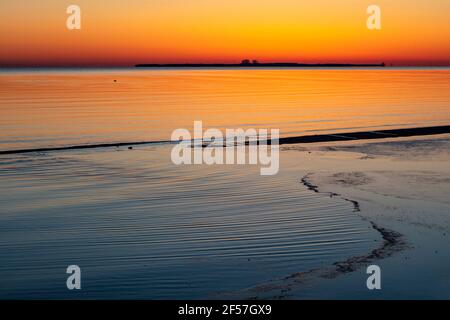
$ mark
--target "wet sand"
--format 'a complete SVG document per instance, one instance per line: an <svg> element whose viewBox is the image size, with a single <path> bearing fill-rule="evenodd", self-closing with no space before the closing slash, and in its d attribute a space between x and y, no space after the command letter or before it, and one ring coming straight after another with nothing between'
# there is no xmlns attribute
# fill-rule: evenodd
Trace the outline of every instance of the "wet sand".
<svg viewBox="0 0 450 320"><path fill-rule="evenodd" d="M430 137L419 137L383 140L370 142L364 141L343 142L309 145L296 144L283 147L282 151L297 159L300 173L299 183L311 192L325 194L339 202L350 201L353 205L354 213L366 220L382 235L383 241L367 254L352 257L321 268L292 274L239 292L230 293L229 297L242 297L256 299L386 299L450 299L450 254L448 249L450 242L450 201L448 195L450 184L450 135L437 135ZM366 288L366 267L372 264L380 265L382 273L382 289L373 291Z"/></svg>

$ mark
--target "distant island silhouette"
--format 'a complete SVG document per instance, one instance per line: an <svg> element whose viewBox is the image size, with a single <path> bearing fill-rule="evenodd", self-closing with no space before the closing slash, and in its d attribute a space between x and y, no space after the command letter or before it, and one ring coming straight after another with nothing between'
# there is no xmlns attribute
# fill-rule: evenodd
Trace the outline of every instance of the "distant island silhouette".
<svg viewBox="0 0 450 320"><path fill-rule="evenodd" d="M208 68L212 67L229 68L252 68L275 67L279 68L306 67L372 67L385 67L385 63L375 64L350 64L328 63L309 64L303 63L285 62L281 62L261 63L256 60L251 61L247 59L241 61L241 63L237 64L213 63L195 63L173 64L138 64L134 67L141 68L186 68L184 67L193 68Z"/></svg>

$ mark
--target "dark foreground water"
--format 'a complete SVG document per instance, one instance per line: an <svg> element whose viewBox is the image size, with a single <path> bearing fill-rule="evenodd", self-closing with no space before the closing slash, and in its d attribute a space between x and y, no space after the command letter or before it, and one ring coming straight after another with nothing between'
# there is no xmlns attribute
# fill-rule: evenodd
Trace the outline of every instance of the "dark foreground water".
<svg viewBox="0 0 450 320"><path fill-rule="evenodd" d="M355 255L369 252L380 235L354 213L350 203L309 191L300 183L301 169L296 164L297 152L282 152L281 172L274 176L260 176L258 167L250 166L175 166L170 163L170 146L157 146L128 150L109 149L85 152L66 152L0 157L0 262L0 298L198 298L221 297L221 292L235 291L296 272L322 266ZM74 263L82 268L82 291L73 293L66 289L66 267Z"/></svg>

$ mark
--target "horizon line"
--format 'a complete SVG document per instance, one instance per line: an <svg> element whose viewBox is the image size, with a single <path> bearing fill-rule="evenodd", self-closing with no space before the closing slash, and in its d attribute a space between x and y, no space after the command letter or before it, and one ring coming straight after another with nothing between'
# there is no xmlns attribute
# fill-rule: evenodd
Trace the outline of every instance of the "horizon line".
<svg viewBox="0 0 450 320"><path fill-rule="evenodd" d="M138 66L148 65L159 66L192 66L194 69L197 65L226 66L245 67L246 65L228 63L140 63L138 64L123 65L121 64L75 64L53 65L47 65L43 64L35 65L0 65L0 70L3 69L138 69L143 68ZM394 68L435 67L437 68L442 67L446 68L450 67L450 62L447 64L397 64L385 63L384 68ZM368 66L381 66L381 64L359 63L298 63L299 66L324 66L324 67L332 65L340 66L352 65L357 67L359 66L363 67ZM270 64L277 64L277 62L273 63L259 63L263 66L270 66ZM282 66L272 65L273 68L280 67L284 67ZM256 67L253 65L249 65L246 67Z"/></svg>
<svg viewBox="0 0 450 320"><path fill-rule="evenodd" d="M12 63L8 62L4 63L0 62L0 69L49 69L68 68L72 69L111 68L133 68L140 67L144 65L159 66L226 66L234 66L239 67L243 66L254 67L259 65L277 67L276 64L280 64L282 68L284 64L289 64L293 66L319 66L323 65L334 66L343 66L347 65L362 66L374 66L384 64L384 67L450 67L450 61L431 62L418 62L414 63L400 62L389 62L389 60L378 59L382 62L353 62L349 61L341 62L333 62L333 60L326 62L306 62L284 61L264 62L253 59L245 59L238 62L207 62L203 61L197 62L190 62L186 61L182 62L169 62L121 63L66 63Z"/></svg>

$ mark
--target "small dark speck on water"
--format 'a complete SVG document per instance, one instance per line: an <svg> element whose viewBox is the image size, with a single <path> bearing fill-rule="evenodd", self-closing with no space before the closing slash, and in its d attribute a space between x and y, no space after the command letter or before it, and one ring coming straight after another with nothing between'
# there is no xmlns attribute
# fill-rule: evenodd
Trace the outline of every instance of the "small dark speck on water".
<svg viewBox="0 0 450 320"><path fill-rule="evenodd" d="M130 147L127 148L130 150L132 150L134 148L130 146Z"/></svg>

